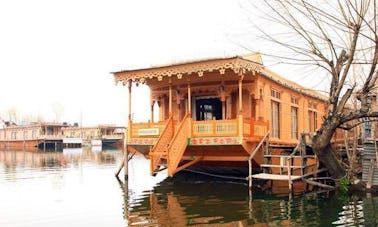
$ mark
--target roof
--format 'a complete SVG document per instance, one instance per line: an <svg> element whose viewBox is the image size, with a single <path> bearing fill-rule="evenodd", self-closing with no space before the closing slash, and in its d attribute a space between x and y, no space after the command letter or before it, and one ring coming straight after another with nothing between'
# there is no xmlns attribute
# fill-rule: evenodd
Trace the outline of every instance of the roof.
<svg viewBox="0 0 378 227"><path fill-rule="evenodd" d="M204 72L209 72L218 71L223 75L226 69L232 69L235 73L244 72L252 72L253 74L257 73L283 86L301 93L324 101L329 98L313 90L306 88L275 73L264 66L262 60L260 53L252 53L250 54L233 56L233 57L214 58L198 59L189 61L177 62L176 63L163 65L146 68L131 70L122 70L124 71L113 72L115 81L116 83L120 82L125 85L129 80L143 83L147 79L157 78L160 81L164 77L168 76L169 77L175 76L179 79L186 74L198 74L198 76L202 76Z"/></svg>

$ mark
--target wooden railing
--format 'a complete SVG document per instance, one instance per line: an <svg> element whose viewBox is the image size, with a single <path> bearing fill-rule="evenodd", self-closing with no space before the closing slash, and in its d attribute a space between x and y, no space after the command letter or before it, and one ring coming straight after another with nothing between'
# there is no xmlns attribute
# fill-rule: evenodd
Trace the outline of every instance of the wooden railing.
<svg viewBox="0 0 378 227"><path fill-rule="evenodd" d="M248 137L263 137L269 130L269 122L260 121L256 121L253 119L243 119L243 123L239 124L237 119L230 120L219 120L197 121L192 121L191 127L189 123L187 126L191 132L192 137L206 137L233 136L239 136L239 128L242 127L243 136ZM130 138L147 137L154 137L156 138L161 136L165 126L166 122L161 122L157 123L134 123L130 124L131 131ZM172 121L174 131L179 131L178 126L175 127L174 121ZM150 130L150 134L146 133L145 134L146 130Z"/></svg>
<svg viewBox="0 0 378 227"><path fill-rule="evenodd" d="M244 120L243 123L243 132L244 136L251 137L262 137L267 134L267 133L269 130L269 122L267 121L256 121L253 119L249 119L251 120Z"/></svg>
<svg viewBox="0 0 378 227"><path fill-rule="evenodd" d="M199 121L193 121L192 128L192 133L193 137L210 136L237 136L238 132L238 122L235 118L235 120L221 120Z"/></svg>
<svg viewBox="0 0 378 227"><path fill-rule="evenodd" d="M181 122L177 129L174 136L169 145L168 150L168 157L167 161L168 167L168 175L172 177L176 171L176 170L185 151L188 143L189 132L190 128L190 123L191 119L188 114L187 114Z"/></svg>
<svg viewBox="0 0 378 227"><path fill-rule="evenodd" d="M150 122L146 123L131 123L129 133L130 131L130 136L131 138L136 137L144 137L147 135L141 134L142 130L155 130L155 133L150 133L152 134L147 136L152 137L159 137L162 133L167 122L165 120L164 122L160 122L154 123Z"/></svg>
<svg viewBox="0 0 378 227"><path fill-rule="evenodd" d="M210 136L238 136L239 127L242 127L238 123L237 119L232 120L221 120L199 121L194 121L192 125L192 133L193 137ZM243 135L247 137L263 137L269 130L269 122L250 120L244 119L242 124L243 130Z"/></svg>
<svg viewBox="0 0 378 227"><path fill-rule="evenodd" d="M167 154L169 144L174 134L173 122L173 118L174 117L170 116L163 130L159 139L155 145L150 152L150 157L151 171L152 175L159 167L160 162L163 156Z"/></svg>

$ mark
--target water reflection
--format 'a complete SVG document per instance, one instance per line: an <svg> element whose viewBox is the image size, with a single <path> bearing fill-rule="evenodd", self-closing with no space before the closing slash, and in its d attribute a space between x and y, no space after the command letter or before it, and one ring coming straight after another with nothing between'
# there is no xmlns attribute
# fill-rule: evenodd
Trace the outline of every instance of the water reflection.
<svg viewBox="0 0 378 227"><path fill-rule="evenodd" d="M378 200L370 198L370 202L354 197L345 197L333 195L326 191L293 196L289 195L281 196L262 194L254 194L252 200L248 195L248 191L245 185L214 182L189 182L167 179L159 184L150 191L146 191L134 201L126 206L129 210L125 215L130 226L215 226L332 226L356 226L360 225L377 226L374 207L378 205ZM367 215L373 216L367 219ZM125 199L125 203L129 200Z"/></svg>
<svg viewBox="0 0 378 227"><path fill-rule="evenodd" d="M327 192L317 192L301 195L254 193L250 198L246 184L226 182L193 174L178 174L174 179L166 178L163 173L154 178L149 175L149 162L141 156L135 156L131 161L129 167L129 180L125 182L114 177L115 170L122 158L121 152L117 150L94 151L90 149L79 149L60 152L16 151L0 151L0 226L194 226L336 226L378 226L378 196L349 196L333 195Z"/></svg>

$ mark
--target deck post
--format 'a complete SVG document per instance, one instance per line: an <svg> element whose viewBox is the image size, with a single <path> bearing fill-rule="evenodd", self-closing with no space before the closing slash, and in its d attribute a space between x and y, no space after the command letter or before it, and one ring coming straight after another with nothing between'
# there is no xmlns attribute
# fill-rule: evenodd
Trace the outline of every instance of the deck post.
<svg viewBox="0 0 378 227"><path fill-rule="evenodd" d="M249 178L248 176L249 180L248 178L249 182L249 189L252 190L252 159L250 159L248 160L249 168Z"/></svg>
<svg viewBox="0 0 378 227"><path fill-rule="evenodd" d="M291 158L289 158L286 160L287 164L288 177L289 189L291 193L292 189L293 184L292 186L291 171Z"/></svg>
<svg viewBox="0 0 378 227"><path fill-rule="evenodd" d="M124 148L124 161L123 159L124 165L124 179L127 180L128 180L128 145L126 141L126 137L125 135ZM128 80L128 91L129 95L128 106L128 125L130 128L131 124L131 105L132 85L132 81L130 80ZM131 133L130 132L130 130L127 130L127 134Z"/></svg>
<svg viewBox="0 0 378 227"><path fill-rule="evenodd" d="M172 111L172 80L173 79L169 78L169 115L171 116L173 112Z"/></svg>
<svg viewBox="0 0 378 227"><path fill-rule="evenodd" d="M191 100L191 89L190 80L188 80L187 89L188 89L187 93L188 91L188 112L190 115L191 118L191 111L192 113L191 109L192 105Z"/></svg>
<svg viewBox="0 0 378 227"><path fill-rule="evenodd" d="M151 109L151 121L153 124L154 120L154 106L155 102L152 97L152 93L151 95L150 101Z"/></svg>
<svg viewBox="0 0 378 227"><path fill-rule="evenodd" d="M239 88L239 114L241 114L243 109L242 94L242 88L243 74L241 73L239 73L238 90Z"/></svg>

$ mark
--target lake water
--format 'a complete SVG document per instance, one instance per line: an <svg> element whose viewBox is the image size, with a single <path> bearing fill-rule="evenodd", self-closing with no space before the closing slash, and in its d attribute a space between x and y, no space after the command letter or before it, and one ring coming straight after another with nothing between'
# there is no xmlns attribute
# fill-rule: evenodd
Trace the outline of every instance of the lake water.
<svg viewBox="0 0 378 227"><path fill-rule="evenodd" d="M128 184L114 177L115 171L122 158L121 152L117 150L92 151L79 149L60 152L12 151L0 151L0 227L13 226L128 226L228 226L378 226L378 198L370 195L354 196L331 195L327 192L292 196L261 193L255 193L250 198L246 184L231 182L221 182L217 180L200 177L194 180L193 176L188 177L182 176L176 181L165 179L166 174L162 173L155 177L149 176L149 162L141 156L134 156L129 165L129 179Z"/></svg>

